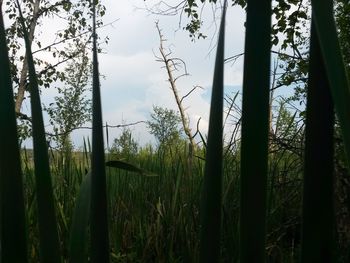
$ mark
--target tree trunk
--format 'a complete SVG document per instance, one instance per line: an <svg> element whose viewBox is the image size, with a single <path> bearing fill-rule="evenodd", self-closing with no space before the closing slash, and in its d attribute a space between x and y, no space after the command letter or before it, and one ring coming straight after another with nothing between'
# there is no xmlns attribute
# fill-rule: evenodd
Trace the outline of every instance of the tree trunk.
<svg viewBox="0 0 350 263"><path fill-rule="evenodd" d="M27 61L27 57L25 54L24 58L21 72L19 85L16 98L15 105L15 110L17 114L20 114L23 101L24 101L27 82L26 79L27 79L28 71ZM33 4L33 11L32 18L30 23L28 35L29 37L29 42L31 46L34 38L34 34L37 23L39 10L40 0L35 0ZM0 0L1 2L2 4L2 0Z"/></svg>

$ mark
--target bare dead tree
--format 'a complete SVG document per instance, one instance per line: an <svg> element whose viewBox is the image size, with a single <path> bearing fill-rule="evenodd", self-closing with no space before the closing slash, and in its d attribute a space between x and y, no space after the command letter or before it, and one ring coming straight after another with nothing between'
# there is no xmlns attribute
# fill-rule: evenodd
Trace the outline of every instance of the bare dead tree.
<svg viewBox="0 0 350 263"><path fill-rule="evenodd" d="M176 84L177 80L183 77L188 75L185 62L182 59L170 56L172 54L171 50L164 47L164 43L166 40L163 35L159 26L158 22L156 22L156 27L159 35L160 43L159 49L160 55L156 55L157 61L163 63L168 75L168 80L176 102L178 109L179 110L183 128L186 135L189 141L189 154L191 158L196 146L192 132L189 124L189 120L185 113L185 109L183 103L184 99L186 98L193 92L198 88L202 88L199 86L195 86L187 93L184 96L180 97L178 89ZM175 76L173 72L179 72L182 67L184 72Z"/></svg>

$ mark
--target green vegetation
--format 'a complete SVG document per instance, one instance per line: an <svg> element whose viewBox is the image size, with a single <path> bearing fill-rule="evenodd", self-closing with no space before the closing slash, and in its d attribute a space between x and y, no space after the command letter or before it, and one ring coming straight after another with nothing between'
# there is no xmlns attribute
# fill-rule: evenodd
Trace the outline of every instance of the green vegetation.
<svg viewBox="0 0 350 263"><path fill-rule="evenodd" d="M272 113L270 91L271 4L267 1L247 1L247 22L242 111L233 128L233 134L225 144L223 138L224 102L223 86L226 0L223 8L213 81L213 87L208 135L205 139L200 133L201 143L190 151L188 145L191 139L182 134L180 117L174 111L155 106L147 123L150 131L158 141L158 146L141 146L133 139L131 130L125 128L108 153L104 148L97 47L96 18L96 2L90 2L88 6L92 19L92 142L85 140L83 152L74 152L70 146L68 134L81 119L63 112L55 117L59 124L56 133L63 131L58 151L48 149L43 121L38 78L31 48L32 37L17 0L15 10L19 15L20 34L25 42L32 116L33 150L20 149L17 132L16 117L6 36L1 12L0 19L0 73L0 123L6 123L0 131L0 169L1 263L21 262L94 262L242 262L349 262L350 239L348 232L350 186L340 181L349 177L345 164L349 162L350 144L350 97L347 68L344 64L330 1L313 1L310 53L308 72L306 120L305 112L291 111L287 108L288 102L281 100L277 111ZM76 72L83 81L67 80L73 89L73 98L82 94L81 82L87 82L85 69ZM227 99L227 118L235 116L235 96ZM185 11L198 22L198 13L190 11L196 1L188 1L189 9ZM70 10L71 1L63 1L63 7ZM84 113L87 107L84 101L80 110ZM335 123L335 111L339 122ZM235 1L243 5L246 1Z"/></svg>
<svg viewBox="0 0 350 263"><path fill-rule="evenodd" d="M69 137L71 132L85 123L91 120L91 100L87 95L87 91L90 91L90 85L89 80L91 64L89 62L88 55L85 47L81 47L82 51L77 57L72 59L68 64L65 70L65 84L63 88L57 87L59 95L54 97L54 102L50 103L49 107L45 107L44 110L49 114L49 122L53 128L54 134L52 134L52 138L60 150L70 150L72 144Z"/></svg>
<svg viewBox="0 0 350 263"><path fill-rule="evenodd" d="M181 134L180 126L181 120L180 116L173 110L160 107L154 105L151 115L151 120L147 122L147 124L151 134L155 136L160 147L161 146L165 146L176 143L179 139Z"/></svg>
<svg viewBox="0 0 350 263"><path fill-rule="evenodd" d="M204 149L199 149L193 163L191 173L188 177L187 151L184 142L172 148L172 155L146 147L139 147L137 152L129 162L136 167L141 168L148 173L141 173L135 170L107 167L107 192L109 212L108 221L110 232L111 262L195 262L199 260L200 212L200 196L204 175ZM269 203L267 252L268 258L283 258L284 262L297 262L300 246L300 213L302 166L302 159L290 151L283 148L271 158L271 168L268 180ZM72 154L70 163L60 163L61 153L52 152L53 187L58 215L58 224L63 258L67 260L71 246L69 239L73 226L75 207L81 186L86 177L85 171L91 168L84 152ZM239 186L240 154L237 152L226 156L223 165L223 173L221 257L223 262L238 261ZM22 159L25 167L26 211L30 211L30 230L29 250L31 254L31 262L38 262L38 243L36 211L33 201L33 172L30 160L31 151L25 151ZM114 153L105 157L114 160Z"/></svg>

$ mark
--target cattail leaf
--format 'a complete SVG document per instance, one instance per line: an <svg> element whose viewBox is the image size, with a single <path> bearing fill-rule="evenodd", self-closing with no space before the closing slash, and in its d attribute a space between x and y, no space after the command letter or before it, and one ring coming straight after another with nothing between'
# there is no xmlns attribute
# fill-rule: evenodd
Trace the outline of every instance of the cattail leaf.
<svg viewBox="0 0 350 263"><path fill-rule="evenodd" d="M91 190L91 217L90 232L92 237L91 240L91 263L109 263L109 244L107 212L106 176L105 165L105 158L103 136L103 128L101 104L100 86L98 65L97 46L96 21L96 1L93 1L92 5L93 11L93 91L93 96L92 101L93 105L92 128L92 161L91 166L92 176L91 181L92 185Z"/></svg>
<svg viewBox="0 0 350 263"><path fill-rule="evenodd" d="M29 75L31 100L32 122L34 156L35 177L37 198L38 212L40 247L40 252L41 262L45 263L49 263L61 262L56 218L55 215L54 200L52 186L49 163L48 151L46 139L38 84L29 38L25 23L18 0L17 3L19 13L20 21L22 27L25 43Z"/></svg>
<svg viewBox="0 0 350 263"><path fill-rule="evenodd" d="M206 159L204 175L204 179L201 200L201 210L200 255L200 262L218 262L220 257L221 220L222 198L222 173L223 151L223 97L224 75L224 57L225 35L225 22L227 3L225 0L221 21L214 72L213 87L211 101L209 125L206 153Z"/></svg>
<svg viewBox="0 0 350 263"><path fill-rule="evenodd" d="M242 118L241 143L240 216L240 263L264 262L265 256L265 235L266 229L265 225L266 219L266 194L268 163L269 108L270 93L269 95L270 69L271 25L271 1L267 0L261 1L247 0L247 13L245 43L243 86Z"/></svg>
<svg viewBox="0 0 350 263"><path fill-rule="evenodd" d="M141 175L152 177L155 176L159 176L156 174L152 173L140 168L135 165L119 160L114 160L106 162L106 166L121 169L127 171L138 173Z"/></svg>
<svg viewBox="0 0 350 263"><path fill-rule="evenodd" d="M20 157L20 150L18 140L16 118L11 77L9 60L8 55L2 11L0 5L0 99L0 123L3 124L0 130L0 188L1 195L0 199L1 231L1 262L5 263L16 262L27 262L27 252L25 222L25 213L22 176Z"/></svg>
<svg viewBox="0 0 350 263"><path fill-rule="evenodd" d="M307 94L307 98L305 140L304 183L303 196L301 262L336 262L334 253L335 249L334 201L333 185L334 161L334 117L333 104L328 80L323 57L322 56L316 30L313 21L311 31L310 52L309 75Z"/></svg>
<svg viewBox="0 0 350 263"><path fill-rule="evenodd" d="M333 100L338 119L339 119L344 142L345 150L347 157L348 168L350 164L350 120L349 122L350 114L350 87L345 65L343 59L339 42L333 14L333 1L331 0L318 1L312 0L313 19L317 32L321 50L331 90Z"/></svg>

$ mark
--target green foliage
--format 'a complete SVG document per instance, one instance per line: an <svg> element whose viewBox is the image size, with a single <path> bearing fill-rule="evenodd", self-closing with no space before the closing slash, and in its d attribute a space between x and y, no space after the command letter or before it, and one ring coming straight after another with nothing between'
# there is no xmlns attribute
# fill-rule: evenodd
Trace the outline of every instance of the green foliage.
<svg viewBox="0 0 350 263"><path fill-rule="evenodd" d="M274 136L278 138L283 138L284 141L289 145L296 145L297 143L302 144L303 137L303 133L301 128L299 124L298 125L297 112L296 110L293 114L287 107L287 106L286 102L280 100L279 104L279 108L277 114L277 118L275 126Z"/></svg>
<svg viewBox="0 0 350 263"><path fill-rule="evenodd" d="M91 101L86 93L92 89L89 86L90 82L91 64L85 49L80 55L72 59L68 64L65 70L65 76L64 87L59 87L57 88L59 95L54 97L54 102L45 108L50 118L49 122L53 127L54 133L53 140L57 143L58 148L62 149L70 144L69 136L72 131L87 122L91 120ZM80 47L84 49L85 47Z"/></svg>
<svg viewBox="0 0 350 263"><path fill-rule="evenodd" d="M171 109L161 108L163 107L154 106L151 115L151 120L147 121L148 128L151 134L153 134L157 140L159 144L163 146L172 144L176 141L181 137L182 130L181 125L181 119L178 113Z"/></svg>
<svg viewBox="0 0 350 263"><path fill-rule="evenodd" d="M34 0L36 1L23 1L22 8L26 24L33 27L38 31L40 26L40 21L47 18L52 19L64 19L67 23L67 27L56 32L56 37L55 41L47 46L42 46L40 39L34 36L33 43L37 49L35 53L42 51L49 52L53 58L58 58L64 61L78 54L80 47L86 43L90 36L87 32L91 32L91 26L88 22L88 19L91 18L91 6L90 1L72 1L68 0L58 1ZM17 12L15 1L3 0L4 13L8 16L10 23L6 30L6 34L10 57L12 62L17 61L23 61L25 56L21 55L20 49L22 46L21 42L17 41L19 38L23 38L23 34L20 29L20 21ZM38 84L47 88L51 86L52 82L58 80L65 81L65 76L64 71L60 71L54 64L38 59L34 60L37 66L44 66L43 70L38 75ZM23 69L18 68L18 64L14 63L12 65L13 80L15 84L19 85L20 76L16 75ZM98 16L102 17L105 13L105 7L102 5L98 5ZM65 41L72 47L78 47L75 49L65 50L66 46L57 44ZM35 11L35 20L30 19ZM102 26L102 21L98 20L98 26ZM37 23L31 26L32 21Z"/></svg>
<svg viewBox="0 0 350 263"><path fill-rule="evenodd" d="M86 46L90 42L91 34L91 25L87 22L91 17L91 6L90 1L74 1L66 0L58 1L37 0L33 1L21 1L21 6L25 23L28 28L28 36L29 44L33 50L33 59L37 69L38 87L50 88L56 82L64 82L66 79L65 71L63 66L72 59L82 53L82 46ZM11 76L15 93L15 109L19 123L19 135L22 141L30 136L31 128L31 117L26 115L21 112L22 103L28 96L27 92L29 91L28 78L27 56L23 51L23 41L17 41L23 37L19 17L17 13L16 1L6 0L1 1L4 12L7 17L6 42L8 47L10 60ZM49 23L53 20L60 25L64 25L55 32L47 31L42 31L42 25ZM97 7L98 17L101 18L105 13L105 7L99 3ZM42 34L51 33L45 42L37 36ZM102 26L102 19L97 19L97 26ZM43 59L42 53L46 53L44 57L51 56L49 59ZM109 42L107 37L104 42Z"/></svg>
<svg viewBox="0 0 350 263"><path fill-rule="evenodd" d="M70 235L69 242L69 262L73 263L76 262L87 262L88 258L87 252L88 244L88 226L90 213L91 197L91 171L85 175L85 176L81 184L74 210L71 222L72 222Z"/></svg>
<svg viewBox="0 0 350 263"><path fill-rule="evenodd" d="M114 161L110 161L106 162L106 166L109 167L113 167L119 169L136 173L143 176L159 176L156 174L154 174L140 168L135 165L119 160L112 160Z"/></svg>
<svg viewBox="0 0 350 263"><path fill-rule="evenodd" d="M155 176L147 176L148 172L141 176L133 171L135 166L124 169L107 168L107 194L109 206L108 223L110 227L111 262L164 262L199 262L199 238L200 232L199 198L203 181L204 161L199 158L194 158L191 176L187 176L186 152L180 149L171 157L163 155L149 145L140 148L133 160L142 171L149 171ZM301 163L296 164L288 154L278 151L270 165L275 168L270 170L268 181L272 188L272 197L267 246L267 252L270 259L276 254L280 255L286 260L281 262L297 262L299 242L297 237L300 224L300 193ZM73 223L78 203L86 181L84 169L91 170L85 159L86 152L72 152L71 168L67 169L59 163L61 153L55 152L52 162L54 189L58 207L62 207L58 222L62 251L66 251L69 247L69 234L73 229ZM239 188L240 161L238 155L227 154L223 164L223 178L221 258L223 262L238 262ZM32 170L32 164L28 163L25 167L26 182L25 186L27 211L30 211L28 220L32 226L36 224L37 218L30 205L33 191ZM31 253L30 262L36 263L38 250L35 228L31 227L28 231L31 237L29 244ZM204 158L204 149L200 148L197 152L198 157ZM63 253L64 260L68 260L69 253ZM85 213L85 208L80 206L79 213ZM77 222L83 222L83 217L79 216ZM77 231L83 227L83 223L79 223ZM168 160L166 165L162 164L164 159ZM272 182L272 174L277 175ZM89 242L89 235L84 242ZM30 152L27 152L29 162ZM86 253L90 253L89 246ZM113 155L107 158L112 159Z"/></svg>
<svg viewBox="0 0 350 263"><path fill-rule="evenodd" d="M118 159L125 159L127 160L136 155L138 151L138 144L136 140L132 137L132 131L128 128L123 128L122 133L119 137L115 139L113 144L110 150L110 153L115 154L116 154Z"/></svg>
<svg viewBox="0 0 350 263"><path fill-rule="evenodd" d="M17 129L18 134L19 138L19 142L21 146L22 144L22 142L27 139L31 137L32 135L32 124L30 120L22 120L18 122Z"/></svg>
<svg viewBox="0 0 350 263"><path fill-rule="evenodd" d="M350 2L345 0L337 0L335 4L335 17L339 39L340 45L342 49L343 58L348 71L348 75L350 75L350 23L349 19L350 9Z"/></svg>

